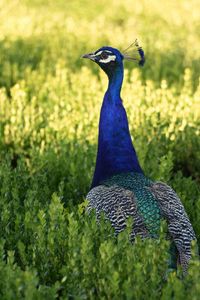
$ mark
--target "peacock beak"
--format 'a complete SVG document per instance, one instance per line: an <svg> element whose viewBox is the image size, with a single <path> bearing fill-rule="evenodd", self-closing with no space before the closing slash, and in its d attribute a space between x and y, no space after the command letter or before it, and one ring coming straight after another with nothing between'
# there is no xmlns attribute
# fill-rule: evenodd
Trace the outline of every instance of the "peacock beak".
<svg viewBox="0 0 200 300"><path fill-rule="evenodd" d="M87 58L88 59L95 60L95 54L93 53L88 53L90 54L86 54L82 55L82 58Z"/></svg>

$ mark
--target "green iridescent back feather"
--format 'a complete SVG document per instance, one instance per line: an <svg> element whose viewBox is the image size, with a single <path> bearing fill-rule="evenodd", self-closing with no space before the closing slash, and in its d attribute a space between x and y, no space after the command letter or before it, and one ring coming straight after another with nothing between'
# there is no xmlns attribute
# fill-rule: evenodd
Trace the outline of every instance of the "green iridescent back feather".
<svg viewBox="0 0 200 300"><path fill-rule="evenodd" d="M146 226L149 232L152 237L156 237L159 232L161 220L161 215L158 203L154 196L149 189L149 187L153 182L142 174L129 172L131 173L124 173L112 176L108 179L101 182L104 185L110 187L116 185L123 188L131 191L134 193L137 204L138 210L143 219Z"/></svg>

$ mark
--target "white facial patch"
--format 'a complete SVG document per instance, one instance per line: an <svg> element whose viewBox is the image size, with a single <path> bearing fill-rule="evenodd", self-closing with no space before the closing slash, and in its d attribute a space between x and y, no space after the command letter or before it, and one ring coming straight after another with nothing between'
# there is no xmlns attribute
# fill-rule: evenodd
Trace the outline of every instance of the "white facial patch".
<svg viewBox="0 0 200 300"><path fill-rule="evenodd" d="M99 62L104 63L108 63L112 61L115 61L116 60L116 56L114 55L110 55L105 59L100 59Z"/></svg>
<svg viewBox="0 0 200 300"><path fill-rule="evenodd" d="M94 61L95 61L96 55L94 54L90 56L90 59Z"/></svg>
<svg viewBox="0 0 200 300"><path fill-rule="evenodd" d="M101 50L95 54L97 56L101 54L102 52L111 53L112 55L112 52L108 50Z"/></svg>
<svg viewBox="0 0 200 300"><path fill-rule="evenodd" d="M101 55L100 54L104 51L100 51L96 53L95 52L95 56Z"/></svg>

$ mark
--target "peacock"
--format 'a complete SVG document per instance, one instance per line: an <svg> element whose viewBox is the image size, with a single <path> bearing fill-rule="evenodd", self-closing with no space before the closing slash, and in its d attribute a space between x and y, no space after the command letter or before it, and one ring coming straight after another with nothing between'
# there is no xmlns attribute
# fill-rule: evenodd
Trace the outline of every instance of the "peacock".
<svg viewBox="0 0 200 300"><path fill-rule="evenodd" d="M145 175L141 167L134 147L131 139L126 111L123 104L120 94L123 80L124 68L123 63L124 59L137 61L142 66L145 62L145 57L144 52L136 40L133 44L126 49L122 54L118 49L108 46L102 47L96 51L82 56L93 61L98 64L108 77L108 87L104 96L100 114L97 157L95 169L90 191L86 197L88 201L87 211L95 210L98 219L102 211L114 228L116 235L125 229L127 218L133 218L133 224L130 238L133 243L137 234L142 238L158 238L162 218L166 220L168 228L168 235L171 241L171 248L175 259L171 259L171 264L170 268L175 269L179 263L186 275L191 255L191 241L196 239L194 231L187 214L179 198L173 189L163 182L154 182Z"/></svg>

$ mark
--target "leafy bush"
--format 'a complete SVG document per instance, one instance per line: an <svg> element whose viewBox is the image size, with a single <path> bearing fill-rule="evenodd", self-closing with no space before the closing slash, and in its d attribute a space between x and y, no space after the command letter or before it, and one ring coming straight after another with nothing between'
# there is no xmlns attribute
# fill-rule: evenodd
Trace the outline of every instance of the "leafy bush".
<svg viewBox="0 0 200 300"><path fill-rule="evenodd" d="M96 157L98 121L101 103L107 84L105 76L95 65L80 59L81 54L96 49L106 43L122 49L136 37L141 37L148 62L142 70L130 63L125 63L125 77L122 94L127 111L133 140L142 166L149 177L165 181L172 185L182 200L193 225L200 245L200 210L199 173L200 169L199 108L200 93L199 76L200 61L199 56L199 13L196 0L161 3L141 1L133 5L131 1L77 1L43 1L37 0L15 2L2 0L0 6L0 164L0 299L184 299L197 299L200 292L200 263L194 252L187 278L181 279L178 273L167 273L168 243L165 239L166 224L162 226L160 239L140 241L139 237L133 245L128 241L129 223L127 230L116 237L109 223L102 218L99 226L94 217L84 214L85 196L89 190Z"/></svg>

